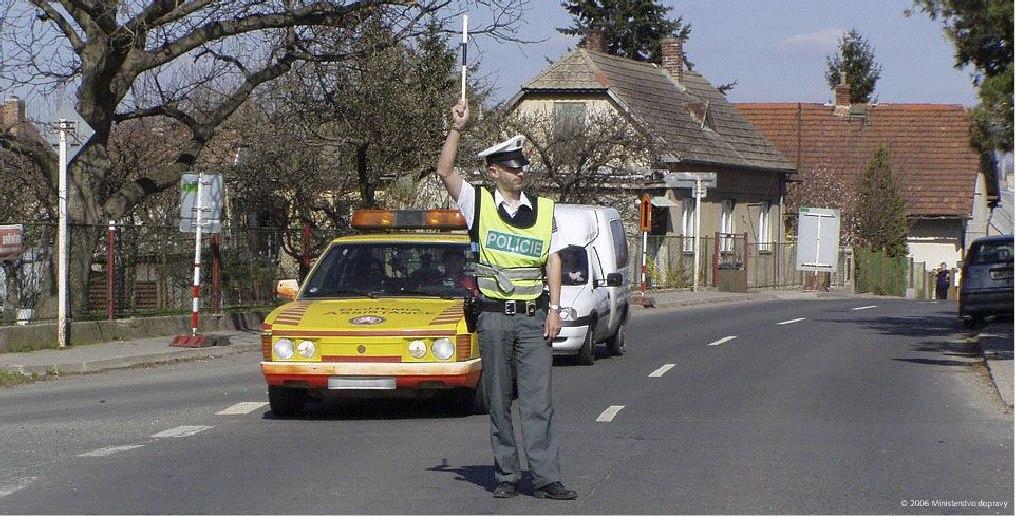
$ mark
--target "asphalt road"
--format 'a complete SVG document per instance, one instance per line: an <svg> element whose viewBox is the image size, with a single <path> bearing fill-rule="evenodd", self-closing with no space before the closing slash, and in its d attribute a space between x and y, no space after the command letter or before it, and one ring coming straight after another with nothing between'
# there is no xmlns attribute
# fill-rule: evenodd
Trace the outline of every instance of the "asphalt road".
<svg viewBox="0 0 1016 516"><path fill-rule="evenodd" d="M627 356L600 360L592 368L563 364L553 370L556 423L562 435L562 463L566 484L580 493L577 501L551 501L532 498L532 485L522 485L523 497L505 500L491 498L491 458L486 416L462 416L441 402L423 400L331 401L311 405L305 420L277 420L269 411L256 353L174 365L77 376L0 390L0 513L982 513L1013 513L1013 418L993 390L954 317L955 305L886 300L845 299L763 302L679 311L641 312L632 319Z"/></svg>

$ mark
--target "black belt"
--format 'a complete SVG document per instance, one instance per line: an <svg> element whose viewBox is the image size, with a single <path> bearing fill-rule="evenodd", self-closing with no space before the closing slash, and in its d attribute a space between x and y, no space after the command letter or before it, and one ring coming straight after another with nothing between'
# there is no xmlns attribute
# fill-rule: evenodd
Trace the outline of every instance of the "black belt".
<svg viewBox="0 0 1016 516"><path fill-rule="evenodd" d="M547 309L550 301L546 295L542 295L534 300L501 300L486 298L479 300L478 306L481 311L502 313L506 315L523 315L534 316L537 309Z"/></svg>

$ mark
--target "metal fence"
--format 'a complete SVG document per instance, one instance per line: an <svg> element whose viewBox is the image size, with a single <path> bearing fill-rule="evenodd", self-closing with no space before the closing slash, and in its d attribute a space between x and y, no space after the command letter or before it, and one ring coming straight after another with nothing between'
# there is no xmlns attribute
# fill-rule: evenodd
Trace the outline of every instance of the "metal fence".
<svg viewBox="0 0 1016 516"><path fill-rule="evenodd" d="M193 290L194 235L180 232L178 228L137 225L118 225L111 231L106 226L70 225L71 242L94 242L90 249L69 248L73 257L85 252L92 258L85 278L70 278L70 315L72 320L83 320L183 313L189 312ZM326 243L343 232L332 230L224 227L219 234L204 236L202 250L202 309L215 312L246 308L276 306L279 302L273 289L277 279L300 278ZM56 315L56 223L24 223L23 228L23 250L20 255L0 262L0 325L52 322ZM88 300L80 299L83 291Z"/></svg>
<svg viewBox="0 0 1016 516"><path fill-rule="evenodd" d="M700 237L699 285L703 287L718 287L721 269L742 270L746 276L746 286L750 289L803 287L812 284L813 273L796 271L797 244L792 242L749 242L744 234L717 234L712 237ZM694 237L672 236L651 236L646 239L648 288L673 289L689 288L693 285L694 255ZM852 282L853 262L851 249L843 249L840 253L837 269L822 281L832 286L842 286ZM632 271L641 271L641 239L638 239L632 255Z"/></svg>

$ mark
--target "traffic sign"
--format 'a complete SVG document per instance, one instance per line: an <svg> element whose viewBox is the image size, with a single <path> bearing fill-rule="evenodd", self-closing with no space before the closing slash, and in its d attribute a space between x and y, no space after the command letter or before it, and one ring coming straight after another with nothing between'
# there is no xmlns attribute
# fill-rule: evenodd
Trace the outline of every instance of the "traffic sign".
<svg viewBox="0 0 1016 516"><path fill-rule="evenodd" d="M668 173L663 176L664 181L667 186L673 188L695 188L698 181L701 181L701 186L705 188L714 188L717 184L717 173L697 173L679 172L677 173Z"/></svg>
<svg viewBox="0 0 1016 516"><path fill-rule="evenodd" d="M641 204L640 231L646 232L651 230L652 206L652 199L650 195L644 194L641 199Z"/></svg>
<svg viewBox="0 0 1016 516"><path fill-rule="evenodd" d="M181 232L194 233L196 229L195 224L197 217L197 205L200 204L202 211L201 217L202 231L209 233L217 233L221 231L221 215L223 199L223 183L221 174L183 174L180 183L180 207L181 211L179 228ZM201 193L201 202L197 203L198 181L199 176L202 182Z"/></svg>

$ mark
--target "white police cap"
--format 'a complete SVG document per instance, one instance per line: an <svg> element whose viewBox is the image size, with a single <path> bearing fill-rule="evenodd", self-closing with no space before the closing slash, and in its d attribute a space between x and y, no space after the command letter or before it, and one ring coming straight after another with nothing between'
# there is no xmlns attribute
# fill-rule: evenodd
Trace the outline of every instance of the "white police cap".
<svg viewBox="0 0 1016 516"><path fill-rule="evenodd" d="M525 137L521 135L517 135L513 137L487 148L478 154L477 156L485 159L487 165L498 164L512 168L520 168L530 163L522 153L522 149Z"/></svg>

